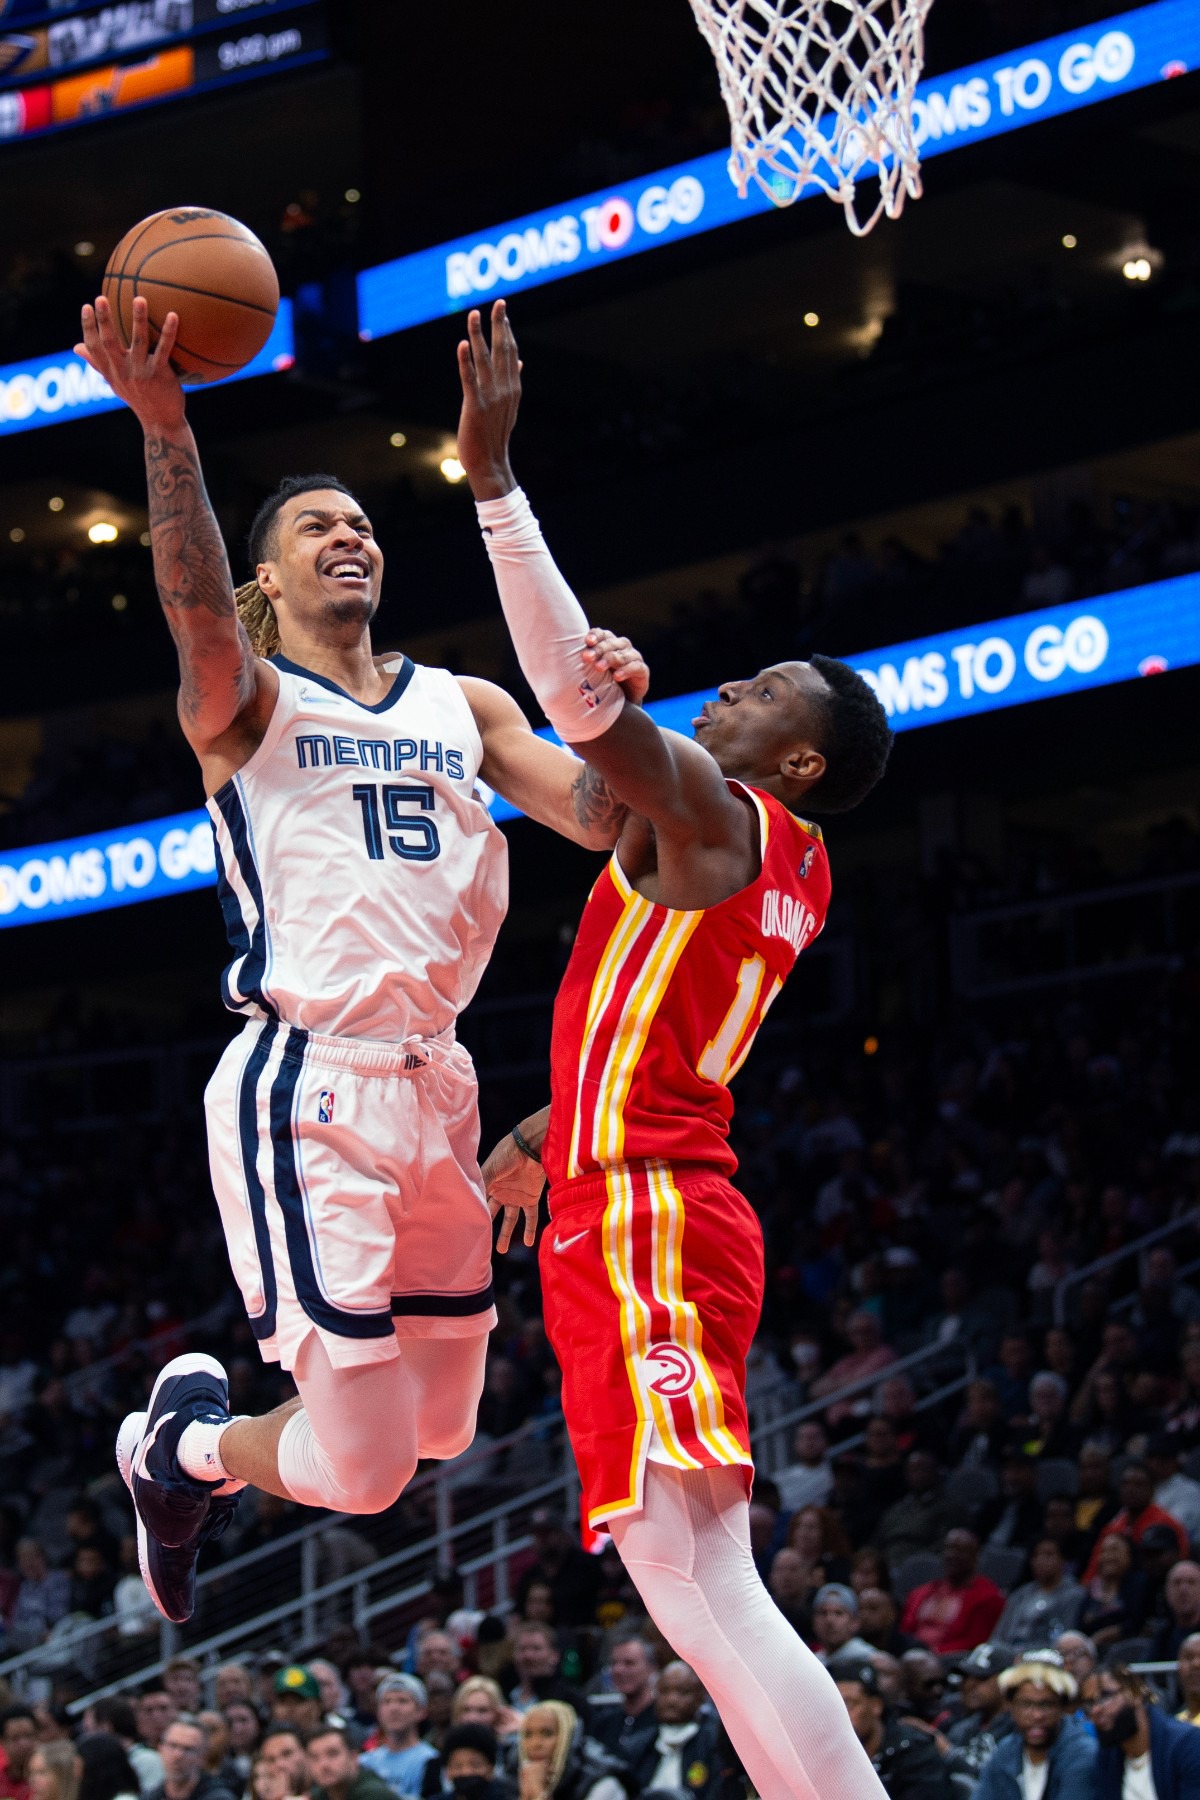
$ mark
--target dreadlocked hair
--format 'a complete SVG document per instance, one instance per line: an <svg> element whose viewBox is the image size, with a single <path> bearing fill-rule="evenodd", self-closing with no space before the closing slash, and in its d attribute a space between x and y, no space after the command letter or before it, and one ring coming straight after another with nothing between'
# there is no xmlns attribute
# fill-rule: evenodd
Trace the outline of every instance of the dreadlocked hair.
<svg viewBox="0 0 1200 1800"><path fill-rule="evenodd" d="M1118 1682L1130 1698L1147 1706L1161 1705L1161 1697L1155 1688L1143 1677L1122 1660L1109 1657L1101 1665L1101 1670Z"/></svg>
<svg viewBox="0 0 1200 1800"><path fill-rule="evenodd" d="M268 658L280 649L280 637L274 608L256 580L244 584L234 592L238 617L246 632L252 649L257 657Z"/></svg>

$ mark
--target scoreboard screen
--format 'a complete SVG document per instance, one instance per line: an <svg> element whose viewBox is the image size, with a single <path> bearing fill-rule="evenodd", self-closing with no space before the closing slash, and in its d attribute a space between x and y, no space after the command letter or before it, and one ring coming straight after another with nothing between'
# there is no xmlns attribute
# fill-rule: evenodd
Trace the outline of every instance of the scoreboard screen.
<svg viewBox="0 0 1200 1800"><path fill-rule="evenodd" d="M289 69L324 59L328 53L322 0L134 0L97 7L94 0L54 5L38 0L0 0L0 141L28 137L134 107L203 90L238 79Z"/></svg>

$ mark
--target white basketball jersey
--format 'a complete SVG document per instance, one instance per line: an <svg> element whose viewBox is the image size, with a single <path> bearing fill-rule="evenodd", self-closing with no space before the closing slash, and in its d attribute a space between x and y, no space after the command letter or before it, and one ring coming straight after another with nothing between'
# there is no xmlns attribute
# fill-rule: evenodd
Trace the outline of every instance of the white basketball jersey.
<svg viewBox="0 0 1200 1800"><path fill-rule="evenodd" d="M451 1025L478 985L507 907L507 846L476 789L483 746L465 695L452 674L396 656L383 666L393 683L382 702L361 705L331 681L276 656L280 693L262 745L208 803L216 835L220 899L234 958L222 977L222 996L230 1009L327 1035L400 1042L411 1035L434 1036Z"/></svg>

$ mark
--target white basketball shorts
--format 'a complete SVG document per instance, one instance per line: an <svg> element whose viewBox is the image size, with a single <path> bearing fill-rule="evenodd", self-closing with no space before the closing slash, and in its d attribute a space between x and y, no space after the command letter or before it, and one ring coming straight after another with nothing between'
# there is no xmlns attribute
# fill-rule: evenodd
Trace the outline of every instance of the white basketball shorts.
<svg viewBox="0 0 1200 1800"><path fill-rule="evenodd" d="M438 1058L424 1062L412 1046L318 1036L275 1020L253 1021L226 1049L205 1092L211 1174L234 1272L263 1358L291 1369L308 1331L318 1332L335 1368L399 1356L398 1338L483 1336L496 1322L491 1275L492 1233L478 1162L477 1088L471 1058L462 1046L433 1039Z"/></svg>

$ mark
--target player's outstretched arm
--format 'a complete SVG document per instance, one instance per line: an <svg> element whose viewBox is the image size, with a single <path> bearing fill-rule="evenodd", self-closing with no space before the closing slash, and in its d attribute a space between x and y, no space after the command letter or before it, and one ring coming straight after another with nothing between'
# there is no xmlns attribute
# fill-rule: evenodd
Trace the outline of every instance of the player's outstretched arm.
<svg viewBox="0 0 1200 1800"><path fill-rule="evenodd" d="M169 313L154 351L149 350L148 308L142 298L133 301L132 342L127 351L118 335L108 301L102 297L82 311L83 342L75 348L135 413L144 431L152 549L158 594L176 645L180 667L179 714L184 733L202 754L257 697L256 660L237 615L232 579L224 543L205 490L196 443L186 418L184 393L170 361L178 326L177 314Z"/></svg>
<svg viewBox="0 0 1200 1800"><path fill-rule="evenodd" d="M522 368L505 301L492 308L490 345L477 309L468 314L468 335L457 350L463 398L457 448L474 494L504 613L524 673L555 731L604 778L605 787L620 803L650 819L658 829L704 847L745 844L747 827L744 806L731 795L712 757L688 740L661 731L635 707L626 706L621 681L592 655L591 629L580 604L553 561L525 495L516 485L508 450L520 403Z"/></svg>
<svg viewBox="0 0 1200 1800"><path fill-rule="evenodd" d="M464 676L459 680L471 707L483 743L482 779L504 799L532 818L589 849L610 851L617 841L628 810L611 792L600 772L559 747L535 735L514 699L492 683ZM650 671L628 639L598 629L590 634L589 653L593 668L617 681L636 705L645 696Z"/></svg>

